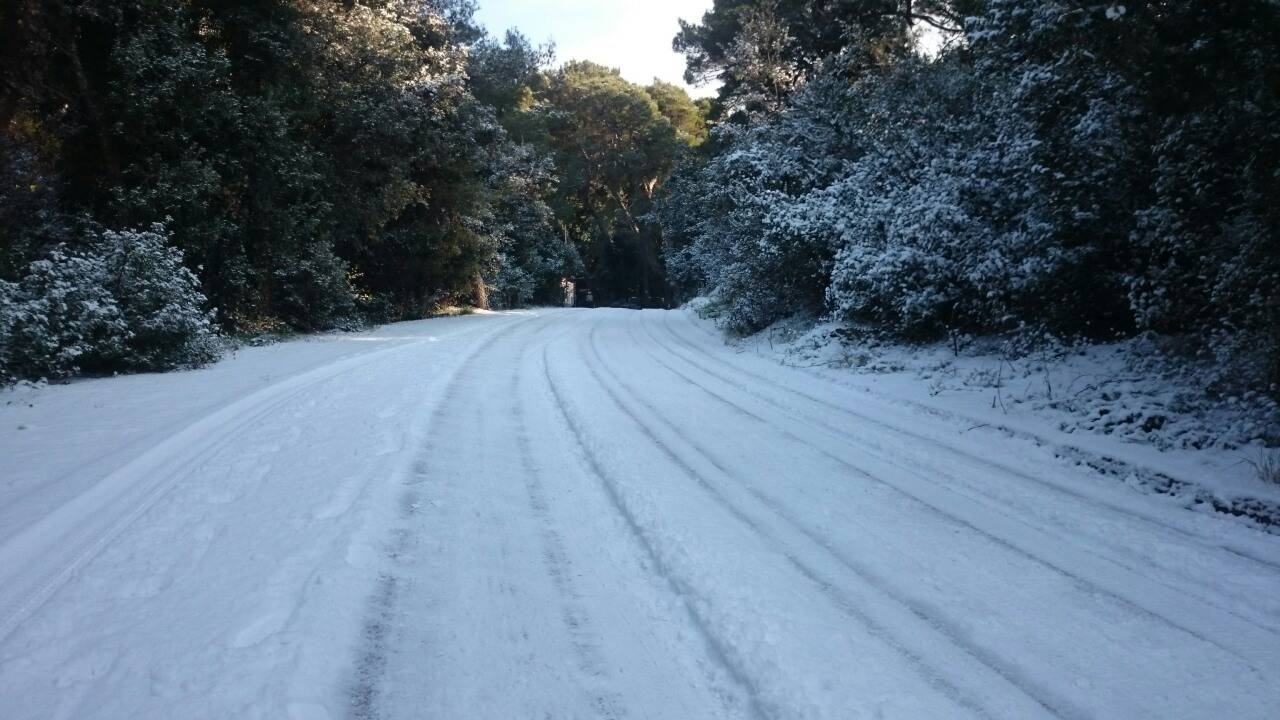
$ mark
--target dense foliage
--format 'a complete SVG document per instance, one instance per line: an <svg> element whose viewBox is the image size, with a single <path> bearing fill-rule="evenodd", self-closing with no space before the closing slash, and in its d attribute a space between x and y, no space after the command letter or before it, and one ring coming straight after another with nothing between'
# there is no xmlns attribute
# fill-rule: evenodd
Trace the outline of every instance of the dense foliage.
<svg viewBox="0 0 1280 720"><path fill-rule="evenodd" d="M913 340L996 332L1102 339L1149 333L1224 368L1232 382L1275 395L1280 378L1280 35L1280 8L1265 0L1220 5L1186 2L1091 3L1081 0L717 0L699 23L684 23L674 45L687 55L690 79L721 79L720 95L708 106L666 82L640 87L609 68L578 60L550 70L554 53L514 32L495 39L473 24L471 0L12 0L0 11L0 373L36 377L198 364L214 357L214 334L280 328L310 330L420 316L449 303L562 303L571 281L600 303L652 306L708 289L730 328L745 333L795 313L827 314L887 336ZM122 279L157 293L137 307ZM941 48L920 53L922 28Z"/></svg>
<svg viewBox="0 0 1280 720"><path fill-rule="evenodd" d="M161 225L145 231L103 232L74 250L62 245L49 251L43 259L32 262L18 283L0 282L0 372L26 377L62 378L84 370L130 369L135 370L163 370L200 364L214 359L221 350L211 315L201 309L206 298L199 292L196 277L183 266L181 253L170 245L169 236Z"/></svg>
<svg viewBox="0 0 1280 720"><path fill-rule="evenodd" d="M205 325L188 324L182 343L132 325L101 268L105 238L166 259L137 269L141 283L181 285L179 315L203 319L211 309L221 331L318 330L373 320L419 317L446 303L563 303L567 279L595 289L598 300L664 297L663 248L657 224L646 218L654 192L668 174L678 148L706 138L703 111L675 86L638 87L605 68L583 63L550 72L551 50L532 46L516 32L495 40L473 24L471 0L13 0L0 5L0 276L5 284L0 340L7 374L34 377L194 364L208 360ZM36 348L37 314L48 329L45 349Z"/></svg>
<svg viewBox="0 0 1280 720"><path fill-rule="evenodd" d="M672 277L684 290L710 289L729 328L748 333L794 313L830 314L876 333L911 340L1000 332L1106 339L1150 332L1231 370L1223 382L1280 395L1280 204L1280 20L1280 6L1263 0L1232 3L1003 0L938 4L883 3L883 14L856 14L877 3L830 3L848 14L840 40L800 35L789 17L826 8L825 4L718 0L702 25L686 27L676 42L688 52L691 74L720 66L729 77L719 102L725 121L700 152L679 166L660 207ZM737 58L790 58L789 83L774 105L745 103L741 71L724 48L737 48ZM923 58L886 18L925 14L944 41L939 52ZM773 41L742 20L754 13L783 19L786 54L746 51Z"/></svg>

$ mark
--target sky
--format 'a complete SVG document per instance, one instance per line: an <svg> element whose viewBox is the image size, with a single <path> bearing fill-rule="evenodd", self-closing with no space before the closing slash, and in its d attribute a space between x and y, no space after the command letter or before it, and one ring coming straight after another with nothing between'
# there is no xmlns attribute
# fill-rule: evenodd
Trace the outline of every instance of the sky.
<svg viewBox="0 0 1280 720"><path fill-rule="evenodd" d="M683 82L684 58L671 49L671 43L679 28L678 19L696 21L712 6L712 0L481 0L477 18L495 36L501 37L507 29L515 27L537 44L553 39L556 45L557 62L584 59L620 69L624 77L636 83L647 84L656 78L684 86L695 96L714 95L714 87L689 87Z"/></svg>

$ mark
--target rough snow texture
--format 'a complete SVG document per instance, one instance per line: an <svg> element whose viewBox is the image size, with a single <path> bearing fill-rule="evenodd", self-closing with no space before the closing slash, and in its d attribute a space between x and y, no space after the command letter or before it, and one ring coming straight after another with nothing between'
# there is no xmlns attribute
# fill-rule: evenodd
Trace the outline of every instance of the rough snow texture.
<svg viewBox="0 0 1280 720"><path fill-rule="evenodd" d="M1202 380L1184 361L1164 361L1158 351L1141 340L1072 346L1053 344L1036 348L1012 348L1006 340L965 338L958 347L947 343L905 345L882 341L835 322L797 318L777 323L758 334L731 342L737 351L767 356L781 363L851 387L911 402L926 412L945 415L966 426L966 431L1015 435L1052 449L1056 454L1152 492L1170 495L1188 505L1212 507L1268 526L1280 524L1280 484L1264 479L1266 462L1280 454L1280 410L1270 398L1256 393L1217 399L1205 393ZM704 313L705 298L689 304L689 313Z"/></svg>
<svg viewBox="0 0 1280 720"><path fill-rule="evenodd" d="M1193 512L1116 483L1020 438L975 431L883 393L726 348L712 326L683 312L559 310L440 319L246 350L212 369L10 390L0 411L0 453L7 465L0 498L0 702L5 718L831 718L1271 718L1280 700L1280 539L1223 515Z"/></svg>

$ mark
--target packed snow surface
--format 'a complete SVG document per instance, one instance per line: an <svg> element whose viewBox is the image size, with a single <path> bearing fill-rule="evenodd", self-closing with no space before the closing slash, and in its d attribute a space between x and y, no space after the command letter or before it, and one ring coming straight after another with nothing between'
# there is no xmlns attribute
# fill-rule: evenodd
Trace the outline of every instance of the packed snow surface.
<svg viewBox="0 0 1280 720"><path fill-rule="evenodd" d="M7 718L673 718L1274 718L1280 705L1280 538L1225 516L1190 511L1054 458L1048 450L1017 438L971 433L943 416L725 347L710 326L681 311L551 310L438 319L247 350L207 370L12 390L0 397L0 716Z"/></svg>

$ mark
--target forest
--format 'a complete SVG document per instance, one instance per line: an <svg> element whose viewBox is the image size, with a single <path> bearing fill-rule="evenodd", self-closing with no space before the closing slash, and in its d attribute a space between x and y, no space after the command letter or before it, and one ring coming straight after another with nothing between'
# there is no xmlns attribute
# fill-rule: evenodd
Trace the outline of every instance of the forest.
<svg viewBox="0 0 1280 720"><path fill-rule="evenodd" d="M1086 0L720 0L673 38L694 83L719 82L717 97L698 102L672 83L636 85L609 68L575 58L565 64L515 30L496 38L477 25L471 0L9 0L0 10L0 369L7 380L197 365L216 357L223 338L274 331L312 331L426 316L450 304L508 307L563 303L574 286L606 305L663 308L703 294L726 330L744 335L796 314L837 318L854 332L904 342L947 341L959 348L976 335L1089 342L1149 336L1172 355L1212 366L1215 392L1280 397L1280 63L1280 8L1272 0L1091 2Z"/></svg>
<svg viewBox="0 0 1280 720"><path fill-rule="evenodd" d="M701 24L685 26L675 44L689 56L689 74L724 78L710 141L676 170L660 210L671 279L686 295L712 289L713 309L730 330L748 334L794 313L827 314L848 324L851 332L903 342L947 341L959 348L972 337L995 334L1026 344L1052 339L1083 343L1144 336L1178 359L1206 368L1206 390L1212 394L1280 397L1280 170L1280 7L1275 2L1090 2L1082 0L966 0L913 2L718 2ZM935 39L936 51L920 52L921 27Z"/></svg>
<svg viewBox="0 0 1280 720"><path fill-rule="evenodd" d="M452 304L511 306L565 303L566 281L590 289L595 302L659 305L668 302L655 196L682 153L706 139L705 109L674 84L638 86L608 67L576 61L552 68L553 48L534 45L516 31L495 39L474 23L474 5L464 0L194 0L14 0L0 5L0 372L10 379L194 366L216 358L224 337L328 329L420 317Z"/></svg>

